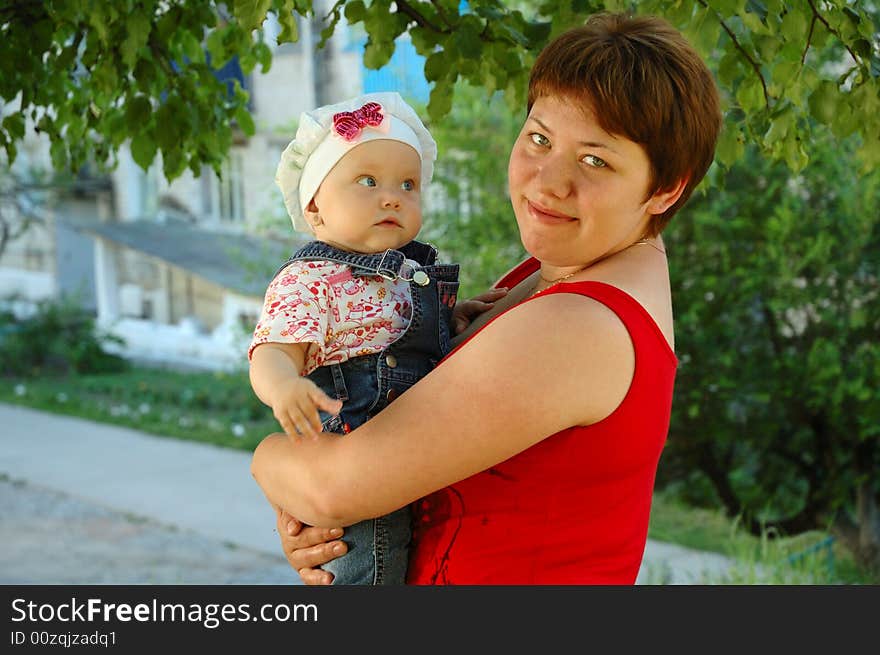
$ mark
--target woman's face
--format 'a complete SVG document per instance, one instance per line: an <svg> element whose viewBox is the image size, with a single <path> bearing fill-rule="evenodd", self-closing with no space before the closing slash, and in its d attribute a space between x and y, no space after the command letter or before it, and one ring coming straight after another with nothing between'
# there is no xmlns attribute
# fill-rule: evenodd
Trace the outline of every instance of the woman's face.
<svg viewBox="0 0 880 655"><path fill-rule="evenodd" d="M509 163L509 190L523 245L528 252L543 262L556 266L582 265L625 247L644 236L651 215L665 210L662 193L646 199L650 177L649 159L643 148L627 138L606 133L597 123L592 112L584 113L581 107L563 98L547 96L537 99L513 147Z"/></svg>

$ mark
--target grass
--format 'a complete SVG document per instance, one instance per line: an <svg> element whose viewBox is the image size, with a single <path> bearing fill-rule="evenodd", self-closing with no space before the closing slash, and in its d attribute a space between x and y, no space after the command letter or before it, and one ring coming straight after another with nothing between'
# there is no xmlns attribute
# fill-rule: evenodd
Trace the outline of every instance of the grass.
<svg viewBox="0 0 880 655"><path fill-rule="evenodd" d="M157 435L208 443L250 452L265 435L279 429L269 409L258 400L251 390L246 372L226 373L181 372L154 368L135 367L124 373L19 379L4 379L0 386L0 401L132 428ZM839 543L834 543L830 562L827 549L804 553L828 536L818 532L786 537L767 534L757 537L745 533L737 521L724 516L720 510L694 508L659 490L653 500L649 538L695 549L720 553L737 561L726 582L737 584L767 583L772 584L879 584L880 580L860 570Z"/></svg>
<svg viewBox="0 0 880 655"><path fill-rule="evenodd" d="M880 584L880 577L860 569L847 549L838 541L829 538L827 533L816 531L791 536L779 535L766 529L760 537L747 533L738 520L729 518L719 509L696 508L683 503L671 494L658 491L653 500L649 535L651 539L672 543L694 549L719 553L736 561L725 582L732 584Z"/></svg>
<svg viewBox="0 0 880 655"><path fill-rule="evenodd" d="M208 443L248 451L252 450L265 435L279 429L270 410L257 399L250 387L246 373L187 373L155 368L136 367L124 373L19 379L5 379L0 386L0 402L12 403L58 414L71 415L96 421L125 426L157 435Z"/></svg>

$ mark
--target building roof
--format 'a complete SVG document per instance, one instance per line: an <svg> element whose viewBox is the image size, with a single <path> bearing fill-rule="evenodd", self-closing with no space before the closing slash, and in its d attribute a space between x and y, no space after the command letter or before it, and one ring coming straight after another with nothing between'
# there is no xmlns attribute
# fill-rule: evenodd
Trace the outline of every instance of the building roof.
<svg viewBox="0 0 880 655"><path fill-rule="evenodd" d="M302 237L293 234L289 241L264 238L246 234L233 234L208 230L195 224L177 219L154 220L141 220L129 222L109 222L73 220L65 216L64 221L76 229L159 259L186 270L224 288L246 295L262 297L272 276L300 244Z"/></svg>

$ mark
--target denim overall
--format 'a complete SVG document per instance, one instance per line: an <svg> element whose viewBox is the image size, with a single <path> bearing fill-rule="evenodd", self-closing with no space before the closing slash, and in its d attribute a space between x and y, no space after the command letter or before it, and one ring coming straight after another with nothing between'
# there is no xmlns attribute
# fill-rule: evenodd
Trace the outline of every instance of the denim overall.
<svg viewBox="0 0 880 655"><path fill-rule="evenodd" d="M345 434L367 421L434 368L449 351L451 318L459 284L457 264L435 264L438 251L432 246L414 240L398 250L388 250L374 255L346 252L319 241L313 241L300 248L285 265L298 260L327 260L349 265L354 276L380 276L390 280L400 278L409 282L412 314L408 328L392 343L379 353L351 358L343 363L321 366L307 376L327 394L344 402L338 417L320 412L324 431ZM411 529L409 506L385 516L360 522L345 528L344 540L348 546L348 554L322 565L335 576L333 584L392 585L405 583ZM419 262L417 267L410 266L407 259Z"/></svg>

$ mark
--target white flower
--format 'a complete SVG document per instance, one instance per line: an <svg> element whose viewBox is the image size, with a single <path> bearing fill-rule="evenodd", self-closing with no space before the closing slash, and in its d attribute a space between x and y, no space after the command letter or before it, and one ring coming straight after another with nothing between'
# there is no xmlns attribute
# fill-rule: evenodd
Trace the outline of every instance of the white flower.
<svg viewBox="0 0 880 655"><path fill-rule="evenodd" d="M15 395L20 397L26 395L27 389L24 384L19 383L14 387L14 391Z"/></svg>
<svg viewBox="0 0 880 655"><path fill-rule="evenodd" d="M68 398L68 395L64 392L59 392L56 396L56 400L61 403L67 402Z"/></svg>
<svg viewBox="0 0 880 655"><path fill-rule="evenodd" d="M236 423L231 426L232 434L238 438L242 438L245 434L245 427L240 424Z"/></svg>
<svg viewBox="0 0 880 655"><path fill-rule="evenodd" d="M150 412L151 406L147 403L141 403L138 407L138 412L142 414L145 414Z"/></svg>

